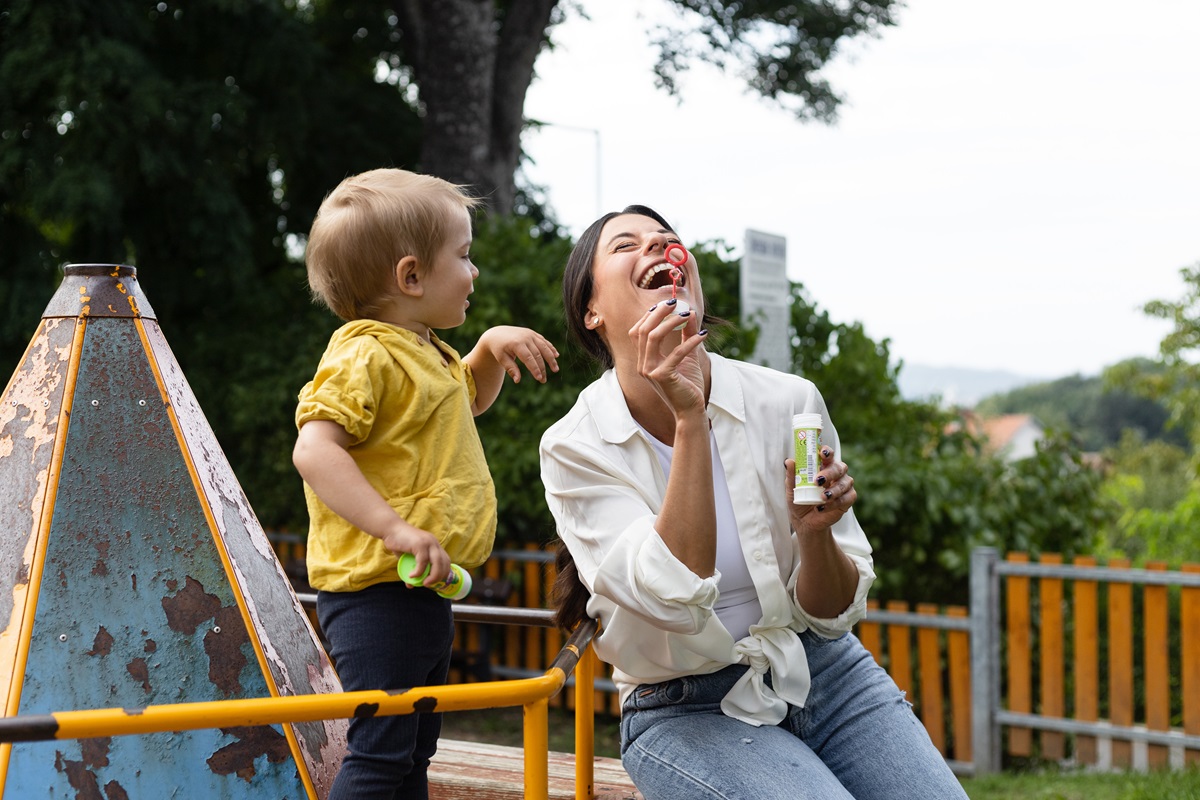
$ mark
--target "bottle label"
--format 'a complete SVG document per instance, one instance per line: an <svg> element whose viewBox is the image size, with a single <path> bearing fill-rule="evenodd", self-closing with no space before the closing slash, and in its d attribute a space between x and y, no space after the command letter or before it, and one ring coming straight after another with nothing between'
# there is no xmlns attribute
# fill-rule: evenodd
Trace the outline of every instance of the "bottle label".
<svg viewBox="0 0 1200 800"><path fill-rule="evenodd" d="M799 428L794 430L796 471L795 482L796 487L815 486L816 477L819 470L820 432L816 429Z"/></svg>

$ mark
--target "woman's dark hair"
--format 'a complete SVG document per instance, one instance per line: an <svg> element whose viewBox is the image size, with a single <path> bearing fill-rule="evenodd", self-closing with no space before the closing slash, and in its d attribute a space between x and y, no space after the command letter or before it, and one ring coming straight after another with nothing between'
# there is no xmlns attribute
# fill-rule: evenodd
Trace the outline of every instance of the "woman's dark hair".
<svg viewBox="0 0 1200 800"><path fill-rule="evenodd" d="M573 338L606 369L614 367L612 355L598 333L586 327L587 308L594 290L593 267L602 229L613 218L624 215L639 215L655 220L665 230L674 231L673 227L656 211L644 205L630 205L618 212L609 212L597 219L581 234L568 258L563 277L563 302L567 328ZM551 604L556 608L555 621L559 627L569 632L586 617L586 606L591 594L580 579L574 560L565 543L560 539L557 545L556 557L557 577L551 592ZM722 319L705 313L702 322L708 328L728 324Z"/></svg>
<svg viewBox="0 0 1200 800"><path fill-rule="evenodd" d="M674 230L668 222L654 210L642 205L631 205L620 211L608 212L596 220L581 234L568 258L563 277L563 301L567 327L574 340L606 369L613 367L613 360L610 352L598 334L586 326L587 307L594 289L593 266L602 229L614 217L630 214L644 216L655 220L666 230ZM562 630L571 631L587 617L586 606L591 594L580 579L572 556L564 541L558 540L556 552L557 577L551 591L550 601L555 610L555 622Z"/></svg>
<svg viewBox="0 0 1200 800"><path fill-rule="evenodd" d="M557 544L555 562L557 572L555 582L551 589L550 604L555 609L554 622L560 629L570 632L587 617L586 607L590 597L590 593L579 577L576 565L565 542L559 538Z"/></svg>

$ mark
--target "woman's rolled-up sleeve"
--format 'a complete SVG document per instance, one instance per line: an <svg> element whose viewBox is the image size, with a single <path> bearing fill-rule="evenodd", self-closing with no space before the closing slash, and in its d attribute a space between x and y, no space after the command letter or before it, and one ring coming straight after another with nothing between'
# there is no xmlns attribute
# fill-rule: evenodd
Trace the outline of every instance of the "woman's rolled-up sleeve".
<svg viewBox="0 0 1200 800"><path fill-rule="evenodd" d="M798 557L788 584L789 594L792 600L795 617L805 627L826 638L836 638L849 631L865 617L867 596L874 579L872 551L868 541L852 512L848 511L833 527L833 536L839 547L855 566L858 576L858 580L853 598L844 611L834 618L819 618L808 613L796 599L796 587L800 567Z"/></svg>
<svg viewBox="0 0 1200 800"><path fill-rule="evenodd" d="M590 591L662 630L685 634L697 634L709 623L718 594L719 574L701 579L673 555L654 527L661 501L628 466L605 458L595 447L572 437L547 434L541 441L541 468L546 498L560 534L570 550L582 580Z"/></svg>

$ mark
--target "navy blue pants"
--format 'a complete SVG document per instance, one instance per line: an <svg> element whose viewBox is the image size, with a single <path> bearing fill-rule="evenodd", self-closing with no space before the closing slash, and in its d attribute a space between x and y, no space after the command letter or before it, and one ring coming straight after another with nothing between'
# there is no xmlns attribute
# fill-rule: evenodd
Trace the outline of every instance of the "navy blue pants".
<svg viewBox="0 0 1200 800"><path fill-rule="evenodd" d="M344 691L409 689L413 687L444 684L447 679L454 634L451 602L424 588L409 589L402 581L377 584L356 592L318 592L317 603L318 618ZM428 800L427 770L441 730L441 713L416 713L407 715L351 719L348 732L348 752L329 795L329 800Z"/></svg>

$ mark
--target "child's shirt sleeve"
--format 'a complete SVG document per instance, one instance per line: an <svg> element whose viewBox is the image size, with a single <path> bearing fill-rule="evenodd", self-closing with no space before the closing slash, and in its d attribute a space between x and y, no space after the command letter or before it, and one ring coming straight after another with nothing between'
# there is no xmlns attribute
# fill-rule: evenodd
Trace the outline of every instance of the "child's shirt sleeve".
<svg viewBox="0 0 1200 800"><path fill-rule="evenodd" d="M381 385L377 359L373 357L368 341L347 342L325 353L313 379L301 389L296 412L296 424L298 429L311 420L329 420L341 426L352 438L352 444L359 444L367 438L374 424L377 406L375 390Z"/></svg>

